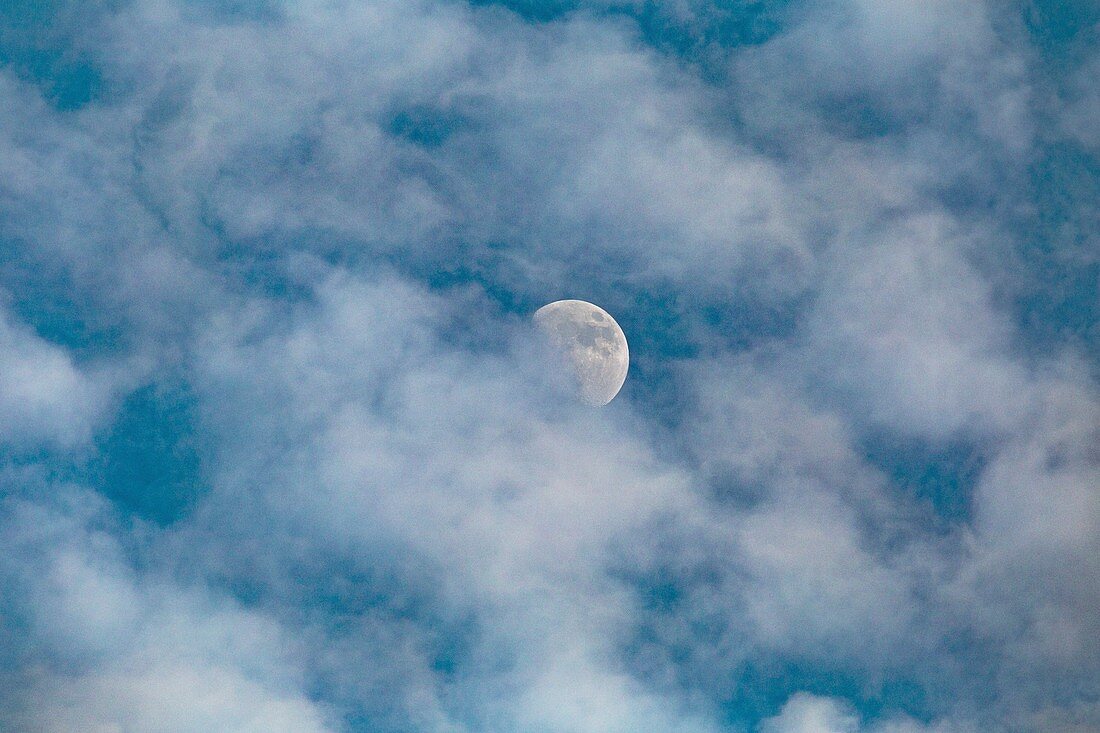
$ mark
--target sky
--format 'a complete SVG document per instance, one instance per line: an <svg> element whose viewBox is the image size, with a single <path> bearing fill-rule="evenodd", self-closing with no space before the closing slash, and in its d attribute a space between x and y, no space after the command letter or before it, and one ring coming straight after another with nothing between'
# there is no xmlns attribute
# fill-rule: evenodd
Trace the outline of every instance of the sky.
<svg viewBox="0 0 1100 733"><path fill-rule="evenodd" d="M1100 731L1100 70L1100 6L1085 0L9 0L0 5L0 729L21 733L1007 733ZM606 409L576 405L554 392L531 338L530 314L560 298L589 299L615 316L630 340L631 370L622 392Z"/></svg>

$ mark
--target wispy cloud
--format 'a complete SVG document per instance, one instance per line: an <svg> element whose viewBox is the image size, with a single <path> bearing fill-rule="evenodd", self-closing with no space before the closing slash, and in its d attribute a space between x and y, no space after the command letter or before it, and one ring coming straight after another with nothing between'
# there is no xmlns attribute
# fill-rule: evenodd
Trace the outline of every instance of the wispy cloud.
<svg viewBox="0 0 1100 733"><path fill-rule="evenodd" d="M0 723L15 730L574 731L933 733L1096 728L1100 649L1100 391L1097 386L1095 233L1096 141L1090 131L1095 30L1086 13L1054 80L1054 49L1039 42L1033 14L986 2L631 3L233 3L154 0L117 5L47 6L52 31L41 40L17 10L0 12L0 37L21 39L0 70L0 582ZM556 297L584 297L604 305L625 327L634 359L625 392L604 411L583 410L555 399L527 330L527 315ZM53 44L47 65L32 48Z"/></svg>

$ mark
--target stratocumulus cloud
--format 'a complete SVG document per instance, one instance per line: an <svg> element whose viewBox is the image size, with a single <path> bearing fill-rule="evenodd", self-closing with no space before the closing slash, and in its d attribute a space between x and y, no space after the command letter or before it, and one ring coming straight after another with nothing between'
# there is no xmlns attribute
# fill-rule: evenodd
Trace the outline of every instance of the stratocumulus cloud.
<svg viewBox="0 0 1100 733"><path fill-rule="evenodd" d="M922 733L1100 729L1100 276L1095 83L1100 18L1084 4L819 0L744 3L591 1L233 2L182 0L59 2L0 11L0 729L10 730L248 731ZM536 307L559 298L591 299L615 315L631 342L631 373L622 393L604 410L563 404L543 378L527 324Z"/></svg>

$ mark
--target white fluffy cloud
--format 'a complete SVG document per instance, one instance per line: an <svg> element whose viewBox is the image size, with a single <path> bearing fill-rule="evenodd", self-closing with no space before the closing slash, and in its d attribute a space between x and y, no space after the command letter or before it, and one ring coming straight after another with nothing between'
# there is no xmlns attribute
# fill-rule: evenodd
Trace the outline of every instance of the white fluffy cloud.
<svg viewBox="0 0 1100 733"><path fill-rule="evenodd" d="M0 271L15 300L0 320L0 438L24 452L3 469L1 659L0 719L31 730L629 731L819 733L1011 730L1035 721L1095 725L1100 593L1098 409L1094 368L1070 341L1035 350L1016 305L1028 165L1038 150L1031 53L991 3L815 2L785 11L779 31L749 46L707 40L708 75L641 31L650 11L687 29L724 21L707 3L595 3L537 22L495 5L444 2L290 3L247 18L219 12L213 4L151 0L98 11L64 32L104 77L103 92L78 110L58 110L13 70L0 73L0 243L18 265ZM172 379L186 383L197 439L196 504L160 526L110 503L96 452L127 389ZM526 309L564 295L594 298L622 317L636 357L631 386L606 411L583 411L556 402L524 340ZM920 455L969 450L979 468L954 487L967 511L946 520L864 449L883 433ZM54 344L18 317L39 300L73 309L77 346ZM1088 149L1083 88L1060 115L1061 132Z"/></svg>
<svg viewBox="0 0 1100 733"><path fill-rule="evenodd" d="M902 718L891 719L868 725L861 725L859 717L841 700L804 693L798 693L789 698L777 715L762 722L759 733L962 733L973 729L969 727L961 727L948 723L922 724L912 719Z"/></svg>
<svg viewBox="0 0 1100 733"><path fill-rule="evenodd" d="M110 374L95 374L78 366L64 348L43 340L28 327L15 321L7 314L0 310L0 440L24 447L42 442L69 447L86 441L107 410L111 391Z"/></svg>
<svg viewBox="0 0 1100 733"><path fill-rule="evenodd" d="M787 701L779 715L763 722L761 729L761 733L856 733L859 727L857 717L852 714L838 701L806 694L797 694Z"/></svg>
<svg viewBox="0 0 1100 733"><path fill-rule="evenodd" d="M295 640L268 617L243 609L227 598L177 585L170 578L138 572L115 537L105 503L84 489L46 484L52 497L41 504L9 498L4 504L2 573L6 590L5 634L23 632L16 659L34 659L33 665L12 665L0 711L0 722L11 729L53 731L80 730L235 731L332 731L328 713L303 691L303 675L295 664ZM41 483L39 477L7 475L6 482Z"/></svg>
<svg viewBox="0 0 1100 733"><path fill-rule="evenodd" d="M423 613L470 613L481 630L472 641L467 680L428 682L431 705L454 704L455 697L477 696L465 714L474 730L544 727L578 730L632 730L648 721L668 730L700 731L714 728L674 700L663 699L615 668L613 638L630 621L631 601L606 570L611 542L648 543L642 529L658 513L692 511L692 494L683 475L657 461L633 430L631 414L614 409L600 415L555 405L539 387L538 372L521 350L487 354L440 347L449 319L444 302L422 290L388 280L370 283L337 276L320 281L315 305L298 309L273 336L264 317L230 319L203 348L199 386L219 408L211 417L222 438L226 459L218 467L213 498L193 527L199 559L217 571L244 579L261 568L280 583L288 562L314 563L329 553L356 568L377 563L403 575L408 587L430 588ZM240 531L264 534L277 525L299 536L295 557L239 552L228 568L220 523L233 516ZM386 634L389 601L361 610L356 617L382 625L374 633ZM403 687L424 674L422 658L392 672ZM372 704L390 707L425 703L371 690ZM389 666L386 649L371 651L372 665ZM503 670L490 668L497 657L509 660ZM269 603L285 603L274 586ZM257 421L256 404L267 417Z"/></svg>

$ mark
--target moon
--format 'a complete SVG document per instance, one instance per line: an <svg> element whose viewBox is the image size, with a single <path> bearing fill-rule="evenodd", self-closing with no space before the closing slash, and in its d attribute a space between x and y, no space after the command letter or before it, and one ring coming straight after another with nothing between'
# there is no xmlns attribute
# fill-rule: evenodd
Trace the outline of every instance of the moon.
<svg viewBox="0 0 1100 733"><path fill-rule="evenodd" d="M570 372L581 402L593 406L607 405L618 393L626 380L629 363L628 344L624 333L618 324L606 311L591 303L579 300L559 300L539 308L532 317L536 325L552 347L562 358L563 366Z"/></svg>

